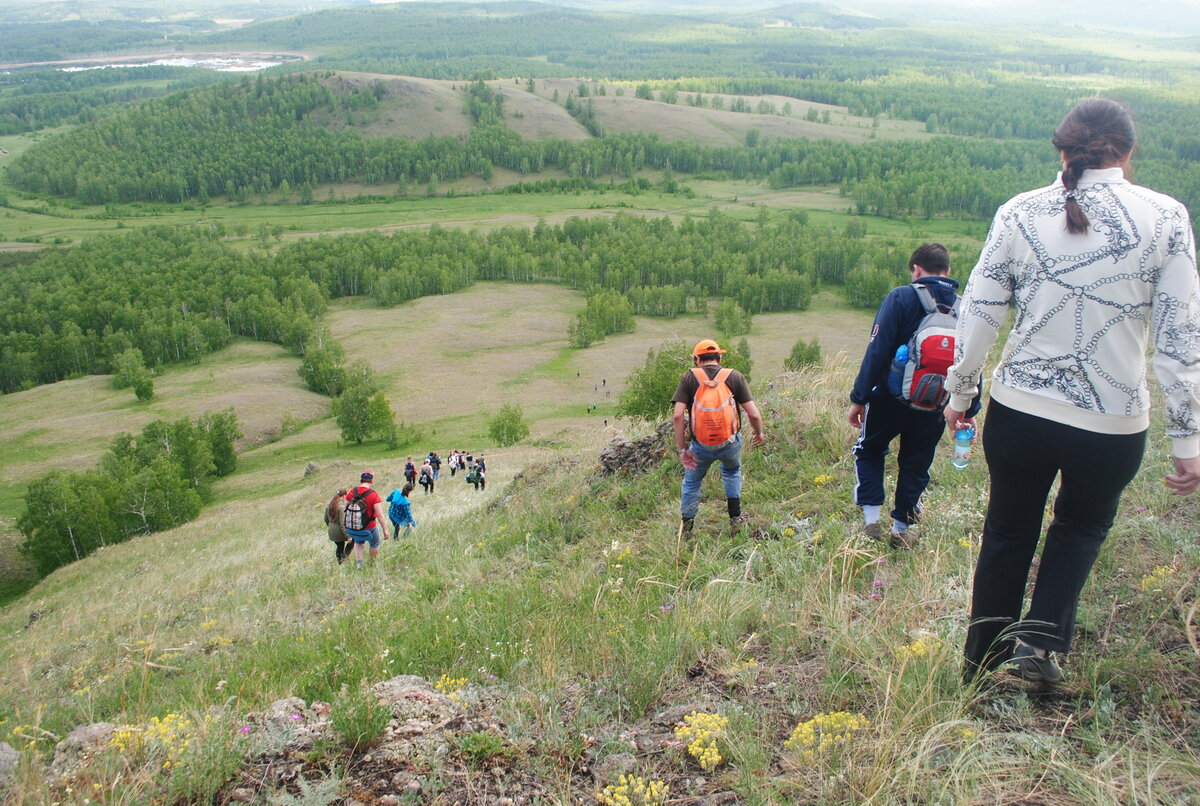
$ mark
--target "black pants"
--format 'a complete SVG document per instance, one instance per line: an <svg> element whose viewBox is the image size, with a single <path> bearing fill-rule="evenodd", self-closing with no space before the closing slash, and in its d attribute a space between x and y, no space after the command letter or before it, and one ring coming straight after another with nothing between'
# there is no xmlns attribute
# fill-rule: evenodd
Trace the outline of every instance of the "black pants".
<svg viewBox="0 0 1200 806"><path fill-rule="evenodd" d="M1114 435L1095 433L1017 411L994 401L990 402L982 440L990 477L990 496L973 586L971 620L967 635L965 676L970 680L981 670L992 670L1010 657L1016 636L1036 647L1064 653L1070 648L1079 596L1116 515L1121 494L1140 468L1147 434ZM1061 479L1029 609L1022 621L1020 613L1032 560L1039 540L1046 501L1053 481L1061 472Z"/></svg>
<svg viewBox="0 0 1200 806"><path fill-rule="evenodd" d="M856 505L883 505L885 498L884 478L885 462L891 442L899 435L898 472L892 518L907 524L914 523L919 513L918 503L929 482L929 471L946 424L941 413L916 411L900 401L873 396L866 409L859 440L854 449L856 480L854 498Z"/></svg>

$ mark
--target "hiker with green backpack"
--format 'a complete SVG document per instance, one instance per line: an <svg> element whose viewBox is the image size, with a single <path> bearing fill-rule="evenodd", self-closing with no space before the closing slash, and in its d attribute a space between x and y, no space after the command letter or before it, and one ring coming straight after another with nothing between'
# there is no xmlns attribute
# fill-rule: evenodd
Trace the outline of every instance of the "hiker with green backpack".
<svg viewBox="0 0 1200 806"><path fill-rule="evenodd" d="M694 520L698 512L703 479L713 462L720 462L730 524L735 528L749 520L741 511L741 455L740 410L745 412L753 431L753 444L761 445L764 440L762 416L754 403L746 377L736 370L721 366L721 356L726 352L712 339L704 339L696 344L693 351L693 368L683 375L672 399L674 406L673 420L675 439L685 471L681 487L681 535L690 536L694 529Z"/></svg>

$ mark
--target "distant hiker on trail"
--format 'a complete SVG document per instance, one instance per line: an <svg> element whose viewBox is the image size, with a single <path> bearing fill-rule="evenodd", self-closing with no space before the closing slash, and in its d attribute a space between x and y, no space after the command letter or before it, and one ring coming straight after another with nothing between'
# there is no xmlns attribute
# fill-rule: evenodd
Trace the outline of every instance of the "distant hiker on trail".
<svg viewBox="0 0 1200 806"><path fill-rule="evenodd" d="M482 467L477 464L472 463L471 467L465 479L469 483L473 486L476 491L480 491L486 488L486 479L485 472Z"/></svg>
<svg viewBox="0 0 1200 806"><path fill-rule="evenodd" d="M440 478L440 468L442 464L442 460L436 451L430 454L430 462L433 472L433 480L436 481Z"/></svg>
<svg viewBox="0 0 1200 806"><path fill-rule="evenodd" d="M370 470L364 470L360 476L360 485L348 491L345 496L346 504L343 513L343 525L348 535L354 542L354 549L357 566L363 567L364 544L370 547L370 557L373 562L377 558L381 534L381 522L385 516L382 499L378 493L372 489L374 476Z"/></svg>
<svg viewBox="0 0 1200 806"><path fill-rule="evenodd" d="M486 471L486 466L485 459L482 453L477 457L476 463L476 467L481 471Z"/></svg>
<svg viewBox="0 0 1200 806"><path fill-rule="evenodd" d="M411 484L415 484L417 472L411 456L408 456L405 466L404 475L407 482Z"/></svg>
<svg viewBox="0 0 1200 806"><path fill-rule="evenodd" d="M398 540L399 528L404 527L407 534L418 526L412 516L411 503L408 497L414 489L412 485L406 483L403 488L393 490L386 499L389 503L388 516L394 527L394 538Z"/></svg>
<svg viewBox="0 0 1200 806"><path fill-rule="evenodd" d="M721 355L726 352L714 340L706 339L695 344L693 355L694 367L682 376L672 400L675 404L673 418L675 439L685 471L681 487L681 535L691 536L699 507L702 481L711 465L719 460L731 526L736 528L749 519L741 511L741 442L739 406L745 413L752 427L754 445L761 445L764 440L762 416L753 401L748 383L741 372L721 366Z"/></svg>
<svg viewBox="0 0 1200 806"><path fill-rule="evenodd" d="M457 450L452 450L447 459L447 463L452 477L454 477L458 468L459 459Z"/></svg>
<svg viewBox="0 0 1200 806"><path fill-rule="evenodd" d="M346 502L345 497L346 489L339 489L327 505L324 515L328 536L335 546L335 558L338 564L342 564L349 555L353 544L347 534L343 525L343 514Z"/></svg>
<svg viewBox="0 0 1200 806"><path fill-rule="evenodd" d="M950 258L944 246L928 242L914 251L907 262L913 283L892 289L879 307L858 375L851 391L847 421L861 432L854 450L856 479L854 502L863 509L865 533L875 541L886 539L880 516L885 499L884 470L890 443L899 435L898 469L889 541L894 548L910 547L909 526L918 520L921 510L920 499L929 481L929 470L946 424L940 413L949 395L944 390L944 374L952 362L958 302L958 282L950 278ZM944 313L948 328L938 329L936 357L928 346L932 339L922 339L924 352L919 361L909 351L921 351L911 341L932 330L928 325L931 307ZM977 399L971 407L970 417L980 408Z"/></svg>
<svg viewBox="0 0 1200 806"><path fill-rule="evenodd" d="M419 482L424 489L424 494L429 494L433 492L435 484L433 474L433 466L427 458L420 470Z"/></svg>

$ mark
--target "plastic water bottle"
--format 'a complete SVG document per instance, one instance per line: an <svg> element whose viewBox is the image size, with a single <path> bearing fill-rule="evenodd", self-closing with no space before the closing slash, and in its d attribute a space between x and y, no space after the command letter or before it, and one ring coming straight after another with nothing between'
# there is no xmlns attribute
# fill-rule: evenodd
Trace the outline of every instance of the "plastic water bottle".
<svg viewBox="0 0 1200 806"><path fill-rule="evenodd" d="M954 449L952 462L954 467L959 470L965 469L968 465L970 456L971 442L975 435L975 428L968 426L956 430L954 437Z"/></svg>
<svg viewBox="0 0 1200 806"><path fill-rule="evenodd" d="M897 396L901 395L909 352L908 344L901 344L897 349L894 358L888 377L888 390L893 396Z"/></svg>

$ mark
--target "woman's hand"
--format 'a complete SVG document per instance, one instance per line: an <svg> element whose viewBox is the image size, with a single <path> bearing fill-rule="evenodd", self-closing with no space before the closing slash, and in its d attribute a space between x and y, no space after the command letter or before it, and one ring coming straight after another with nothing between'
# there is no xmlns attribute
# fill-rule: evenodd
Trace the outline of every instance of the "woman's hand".
<svg viewBox="0 0 1200 806"><path fill-rule="evenodd" d="M1186 495L1195 491L1200 485L1200 457L1195 457L1184 459L1173 457L1174 466L1176 470L1176 474L1169 474L1164 477L1164 484L1171 489L1173 494L1180 495Z"/></svg>

